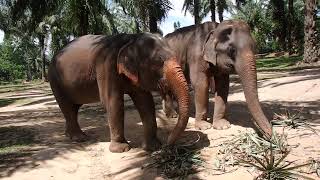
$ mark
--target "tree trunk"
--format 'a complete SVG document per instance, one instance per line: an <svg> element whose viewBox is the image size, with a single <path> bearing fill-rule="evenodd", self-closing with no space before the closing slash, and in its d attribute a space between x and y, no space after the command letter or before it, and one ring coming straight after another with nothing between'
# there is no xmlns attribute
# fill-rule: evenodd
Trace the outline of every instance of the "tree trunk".
<svg viewBox="0 0 320 180"><path fill-rule="evenodd" d="M293 51L292 50L292 32L293 18L294 14L293 7L293 0L289 0L288 3L288 38L287 36L288 42L288 47L289 55L291 55Z"/></svg>
<svg viewBox="0 0 320 180"><path fill-rule="evenodd" d="M287 34L286 27L286 23L284 5L284 0L271 0L270 2L273 9L273 15L272 15L275 26L274 32L276 39L278 42L282 50L286 50L286 32Z"/></svg>
<svg viewBox="0 0 320 180"><path fill-rule="evenodd" d="M215 18L216 20L215 15L215 8L216 10L215 0L210 0L210 5L211 17L211 21L214 22L215 22Z"/></svg>
<svg viewBox="0 0 320 180"><path fill-rule="evenodd" d="M45 36L43 35L39 35L39 42L41 53L42 66L42 70L41 77L43 81L47 81L46 70L46 59L45 50L46 52Z"/></svg>
<svg viewBox="0 0 320 180"><path fill-rule="evenodd" d="M27 82L28 82L32 80L31 67L30 59L26 58L26 60L27 61L26 64L27 65L26 72L27 80L26 78ZM25 57L26 57L26 53L25 52Z"/></svg>
<svg viewBox="0 0 320 180"><path fill-rule="evenodd" d="M154 12L149 12L149 29L151 33L156 33L158 29L157 24L157 20L153 13Z"/></svg>
<svg viewBox="0 0 320 180"><path fill-rule="evenodd" d="M195 24L200 24L201 22L199 13L200 5L200 0L194 0L194 18Z"/></svg>
<svg viewBox="0 0 320 180"><path fill-rule="evenodd" d="M219 17L219 21L222 22L223 20L223 12L226 5L226 0L218 0L217 3L217 8Z"/></svg>
<svg viewBox="0 0 320 180"><path fill-rule="evenodd" d="M87 35L88 33L89 22L88 13L89 13L88 10L86 3L86 2L87 1L83 0L78 3L82 3L78 5L80 6L79 12L80 10L79 14L80 12L79 21L80 23L79 36Z"/></svg>
<svg viewBox="0 0 320 180"><path fill-rule="evenodd" d="M139 23L136 19L135 21L135 27L136 33L140 33L141 32L140 28Z"/></svg>
<svg viewBox="0 0 320 180"><path fill-rule="evenodd" d="M316 28L316 8L317 8L316 4L316 0L306 0L305 3L305 12L304 31L305 35L304 40L304 53L303 62L306 63L311 63L319 61L320 51L319 45L317 41Z"/></svg>

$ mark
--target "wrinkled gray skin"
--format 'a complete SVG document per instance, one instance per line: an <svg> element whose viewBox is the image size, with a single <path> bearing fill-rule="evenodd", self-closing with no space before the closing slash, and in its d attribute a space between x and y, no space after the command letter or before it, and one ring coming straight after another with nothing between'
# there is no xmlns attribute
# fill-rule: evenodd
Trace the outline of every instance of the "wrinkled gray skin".
<svg viewBox="0 0 320 180"><path fill-rule="evenodd" d="M71 42L55 56L49 69L48 76L53 93L66 120L66 135L76 141L83 141L87 139L86 135L81 129L77 120L78 109L84 104L101 101L107 113L107 118L109 123L111 144L109 148L111 152L121 152L128 151L130 147L124 136L124 93L129 94L138 110L144 127L144 134L145 138L144 147L147 150L155 150L160 146L160 142L157 138L157 127L155 113L155 107L151 91L161 91L159 93L172 92L178 100L180 117L175 128L171 133L168 139L168 144L174 143L185 128L187 124L189 115L189 99L187 83L181 68L175 60L175 56L161 37L148 33L143 33L139 34L122 34L113 36L93 35L88 35L78 38Z"/></svg>
<svg viewBox="0 0 320 180"><path fill-rule="evenodd" d="M257 126L268 139L271 135L271 126L260 107L257 90L256 64L254 59L255 43L250 34L249 26L244 22L240 21L223 21L221 24L209 22L202 24L181 28L170 34L165 37L169 45L175 52L187 78L191 83L194 89L196 116L196 121L195 125L197 129L207 129L211 127L210 123L206 121L207 117L208 99L208 90L210 85L211 90L216 92L215 97L215 104L212 127L216 129L225 129L230 127L230 123L226 118L227 100L229 89L229 74L235 71L239 76L241 80L249 110L253 116ZM165 113L169 116L174 116L175 111L172 106L173 103L169 95L167 95L163 105Z"/></svg>

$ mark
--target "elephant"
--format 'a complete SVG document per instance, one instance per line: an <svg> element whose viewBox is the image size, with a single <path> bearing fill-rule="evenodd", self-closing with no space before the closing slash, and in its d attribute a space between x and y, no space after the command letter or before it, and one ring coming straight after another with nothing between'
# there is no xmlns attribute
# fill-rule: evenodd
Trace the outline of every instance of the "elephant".
<svg viewBox="0 0 320 180"><path fill-rule="evenodd" d="M153 151L160 147L161 143L157 138L157 126L155 112L155 105L153 99L152 92L167 93L171 93L178 100L179 108L179 118L176 125L171 132L167 140L168 145L174 144L187 125L189 116L189 94L188 85L181 68L177 61L174 53L169 47L162 37L149 33L141 33L137 34L120 34L111 36L99 35L85 35L73 40L57 53L53 59L48 71L48 77L53 94L63 114L66 121L65 135L75 141L85 141L88 137L81 129L78 123L77 116L79 108L84 104L92 103L100 101L107 113L107 118L110 129L110 136L111 142L109 148L110 152L119 153L128 151L130 147L124 136L124 94L128 94L131 98L139 113L144 127L144 137L143 148L149 151Z"/></svg>
<svg viewBox="0 0 320 180"><path fill-rule="evenodd" d="M178 29L172 33L166 35L165 39L176 54L179 65L180 64L189 83L191 83L194 89L194 96L196 113L195 116L195 128L202 130L211 128L211 126L216 129L226 129L230 127L230 122L226 119L227 101L229 90L229 74L236 72L239 76L243 87L246 100L249 110L253 116L255 123L260 131L262 130L262 135L267 138L271 137L272 132L270 123L264 114L259 103L257 88L257 83L256 64L254 56L255 50L255 42L250 33L249 27L245 22L238 20L228 20L220 23L208 22L198 25L194 25ZM208 98L208 91L209 87L215 94L215 102L213 120L212 124L207 122ZM175 111L174 111L172 98L167 94L164 99L163 107L167 116L171 116Z"/></svg>

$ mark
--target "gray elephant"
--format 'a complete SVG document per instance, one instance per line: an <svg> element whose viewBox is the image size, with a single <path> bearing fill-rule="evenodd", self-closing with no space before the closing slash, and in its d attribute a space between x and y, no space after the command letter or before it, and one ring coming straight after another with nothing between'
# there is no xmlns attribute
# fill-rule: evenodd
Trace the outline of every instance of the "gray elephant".
<svg viewBox="0 0 320 180"><path fill-rule="evenodd" d="M147 150L154 150L160 146L160 142L157 138L157 127L155 113L155 107L151 91L158 91L162 94L170 92L177 98L179 106L179 118L177 124L171 133L168 138L168 144L173 144L186 127L189 116L189 95L187 82L173 52L161 37L148 33L142 33L138 34L122 34L113 36L93 35L88 35L80 37L72 41L55 56L49 69L48 76L53 93L62 112L66 120L66 133L72 140L81 141L85 140L87 137L81 129L77 120L78 109L84 104L101 101L107 113L107 118L109 123L111 143L109 148L111 152L121 152L128 151L130 147L124 136L124 93L129 94L139 112L144 128L145 139L144 148Z"/></svg>
<svg viewBox="0 0 320 180"><path fill-rule="evenodd" d="M170 34L165 37L166 41L175 52L187 78L190 80L194 90L196 114L196 118L195 125L197 129L207 129L211 127L210 123L206 121L207 117L208 99L208 88L215 89L215 105L213 119L213 127L217 129L224 129L230 127L230 123L226 118L227 100L229 89L229 74L234 71L239 75L244 91L245 97L250 111L258 127L266 137L271 137L271 126L260 107L257 90L257 84L256 65L254 56L255 48L255 42L251 36L249 27L245 22L228 20L219 24L217 23L209 22L197 25L181 28ZM165 96L164 110L169 117L174 111L172 105L172 101L169 95Z"/></svg>

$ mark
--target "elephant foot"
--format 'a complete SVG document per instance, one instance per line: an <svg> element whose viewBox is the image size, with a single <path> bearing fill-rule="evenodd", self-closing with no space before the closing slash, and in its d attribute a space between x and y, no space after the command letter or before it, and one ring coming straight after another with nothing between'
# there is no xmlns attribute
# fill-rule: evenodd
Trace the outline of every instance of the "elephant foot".
<svg viewBox="0 0 320 180"><path fill-rule="evenodd" d="M160 149L160 148L162 144L158 139L159 138L154 138L152 139L151 139L147 141L144 142L142 146L144 150L152 152L157 150Z"/></svg>
<svg viewBox="0 0 320 180"><path fill-rule="evenodd" d="M208 122L203 120L196 120L195 123L195 128L198 130L205 130L211 128L212 124L211 126L211 123Z"/></svg>
<svg viewBox="0 0 320 180"><path fill-rule="evenodd" d="M109 148L110 152L115 153L119 153L126 152L130 150L130 147L128 143L127 142L123 142L125 143L111 141Z"/></svg>
<svg viewBox="0 0 320 180"><path fill-rule="evenodd" d="M87 136L84 132L80 130L81 131L68 131L68 129L65 133L67 137L68 137L72 140L70 141L79 142L84 142L88 140L89 140L89 136Z"/></svg>
<svg viewBox="0 0 320 180"><path fill-rule="evenodd" d="M214 118L212 127L215 129L221 130L230 128L230 122L227 120L223 118L221 119L215 119Z"/></svg>

